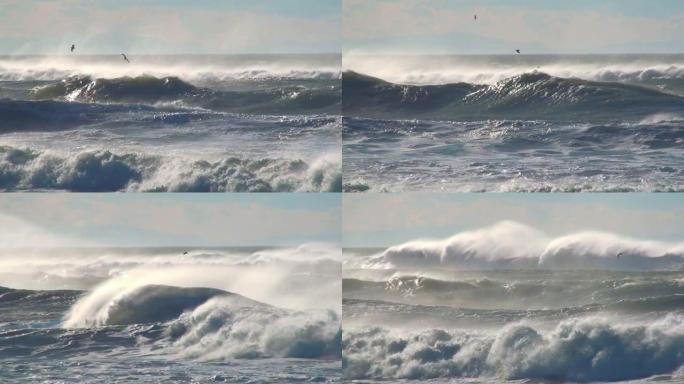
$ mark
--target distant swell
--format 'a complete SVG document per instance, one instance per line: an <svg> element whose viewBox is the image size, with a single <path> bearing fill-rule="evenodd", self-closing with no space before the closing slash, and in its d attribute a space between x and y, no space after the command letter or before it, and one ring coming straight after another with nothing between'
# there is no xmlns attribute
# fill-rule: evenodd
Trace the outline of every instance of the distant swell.
<svg viewBox="0 0 684 384"><path fill-rule="evenodd" d="M234 157L214 161L173 158L137 153L115 153L103 150L86 151L70 155L9 147L0 147L0 189L8 191L21 190L118 191L223 191L246 192L295 191L341 191L341 176L338 162L333 159L322 158L311 163L300 160L272 159L245 159Z"/></svg>
<svg viewBox="0 0 684 384"><path fill-rule="evenodd" d="M529 379L559 381L615 381L645 378L656 375L675 373L684 363L684 322L680 315L671 315L661 320L647 325L619 325L602 318L590 318L564 321L551 331L543 331L525 323L509 325L495 334L437 329L431 329L407 334L375 328L363 331L345 331L343 343L343 370L346 379L390 378L417 379L470 377L496 377L515 380Z"/></svg>
<svg viewBox="0 0 684 384"><path fill-rule="evenodd" d="M188 106L226 112L286 114L317 113L339 113L340 96L339 89L335 87L321 88L311 88L301 85L284 86L260 90L230 91L220 91L195 86L177 77L163 77L159 78L145 75L136 77L104 78L92 78L88 76L73 76L52 84L33 89L33 97L38 100L63 100L90 103L131 103L152 104L164 102L181 102Z"/></svg>
<svg viewBox="0 0 684 384"><path fill-rule="evenodd" d="M520 119L575 120L590 119L597 120L640 118L656 113L677 112L684 109L684 97L662 92L655 89L615 82L600 82L569 78L554 77L540 72L525 73L502 80L492 85L461 83L422 86L393 84L380 79L353 72L345 72L343 76L343 111L346 116L376 118L421 118L454 120Z"/></svg>

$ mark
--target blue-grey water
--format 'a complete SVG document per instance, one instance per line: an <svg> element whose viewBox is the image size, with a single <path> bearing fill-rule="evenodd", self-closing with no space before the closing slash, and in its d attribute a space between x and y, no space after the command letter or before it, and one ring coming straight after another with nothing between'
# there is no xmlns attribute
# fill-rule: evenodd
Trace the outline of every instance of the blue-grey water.
<svg viewBox="0 0 684 384"><path fill-rule="evenodd" d="M546 238L540 233L515 223L501 223L478 231L461 233L442 241L421 240L384 249L346 249L343 270L343 378L363 382L500 383L647 383L652 382L681 383L684 378L684 250L682 243L663 243L655 241L630 241L617 235L578 233L556 238ZM499 238L500 242L492 245L491 238Z"/></svg>
<svg viewBox="0 0 684 384"><path fill-rule="evenodd" d="M208 383L212 382L259 383L338 382L341 374L340 269L338 250L322 246L303 246L291 249L185 248L3 250L0 266L0 381L4 383L55 383L70 382L107 383L139 382L144 383Z"/></svg>
<svg viewBox="0 0 684 384"><path fill-rule="evenodd" d="M0 56L0 190L137 191L340 191L341 187L340 55L129 55L130 64L115 55L73 56Z"/></svg>
<svg viewBox="0 0 684 384"><path fill-rule="evenodd" d="M479 56L352 56L344 58L343 91L344 190L352 191L679 191L684 189L684 59L683 55Z"/></svg>

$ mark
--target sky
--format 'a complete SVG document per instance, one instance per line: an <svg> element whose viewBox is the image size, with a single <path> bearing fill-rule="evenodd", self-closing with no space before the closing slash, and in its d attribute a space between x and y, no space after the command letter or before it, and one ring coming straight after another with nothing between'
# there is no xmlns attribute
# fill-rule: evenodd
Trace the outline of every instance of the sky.
<svg viewBox="0 0 684 384"><path fill-rule="evenodd" d="M684 194L626 193L569 194L565 193L537 194L498 193L480 194L401 193L397 194L345 194L343 198L343 247L383 247L423 238L439 239L449 237L463 231L482 228L506 220L515 221L538 229L550 236L560 236L588 230L608 232L638 239L684 242Z"/></svg>
<svg viewBox="0 0 684 384"><path fill-rule="evenodd" d="M684 53L684 1L675 0L441 0L343 0L343 52L364 54L379 53L513 54L515 49L532 54L577 53Z"/></svg>
<svg viewBox="0 0 684 384"><path fill-rule="evenodd" d="M293 246L308 243L324 243L339 244L341 219L340 204L341 200L338 194L104 194L67 194L0 194L0 248L35 247L186 246Z"/></svg>
<svg viewBox="0 0 684 384"><path fill-rule="evenodd" d="M76 43L79 54L130 53L330 53L340 52L341 0L71 0L50 1L44 0L0 0L0 54L66 54L66 47Z"/></svg>

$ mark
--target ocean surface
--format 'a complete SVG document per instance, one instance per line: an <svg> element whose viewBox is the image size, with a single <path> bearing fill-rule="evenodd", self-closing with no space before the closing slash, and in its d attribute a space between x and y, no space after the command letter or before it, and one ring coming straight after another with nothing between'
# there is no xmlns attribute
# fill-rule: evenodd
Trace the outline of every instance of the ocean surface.
<svg viewBox="0 0 684 384"><path fill-rule="evenodd" d="M341 124L340 55L136 55L130 54L128 64L118 55L88 56L0 56L0 190L133 191L341 191Z"/></svg>
<svg viewBox="0 0 684 384"><path fill-rule="evenodd" d="M68 382L109 383L137 382L142 383L260 383L339 382L341 373L340 249L312 244L290 249L197 248L4 249L0 261L0 383L64 383Z"/></svg>
<svg viewBox="0 0 684 384"><path fill-rule="evenodd" d="M368 382L497 383L653 383L682 383L684 379L684 245L633 240L606 233L578 233L556 238L545 237L540 231L516 223L504 222L487 228L460 233L441 241L417 241L384 249L345 249L343 267L343 378Z"/></svg>
<svg viewBox="0 0 684 384"><path fill-rule="evenodd" d="M344 57L343 90L343 158L344 190L352 192L372 191L683 191L684 184L684 55L610 55L424 56L373 56L352 55Z"/></svg>

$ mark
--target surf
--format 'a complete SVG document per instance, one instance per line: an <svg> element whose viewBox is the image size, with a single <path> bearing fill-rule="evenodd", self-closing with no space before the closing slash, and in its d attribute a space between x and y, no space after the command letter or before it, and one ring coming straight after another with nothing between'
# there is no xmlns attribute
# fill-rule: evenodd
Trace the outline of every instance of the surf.
<svg viewBox="0 0 684 384"><path fill-rule="evenodd" d="M345 116L371 118L413 118L469 121L493 119L542 119L556 121L606 121L618 115L624 118L638 119L657 113L677 112L684 108L684 97L640 86L620 83L591 81L572 78L559 78L540 72L523 73L500 81L492 85L461 83L433 85L408 85L391 83L381 79L346 70L342 77L343 99L343 109Z"/></svg>

